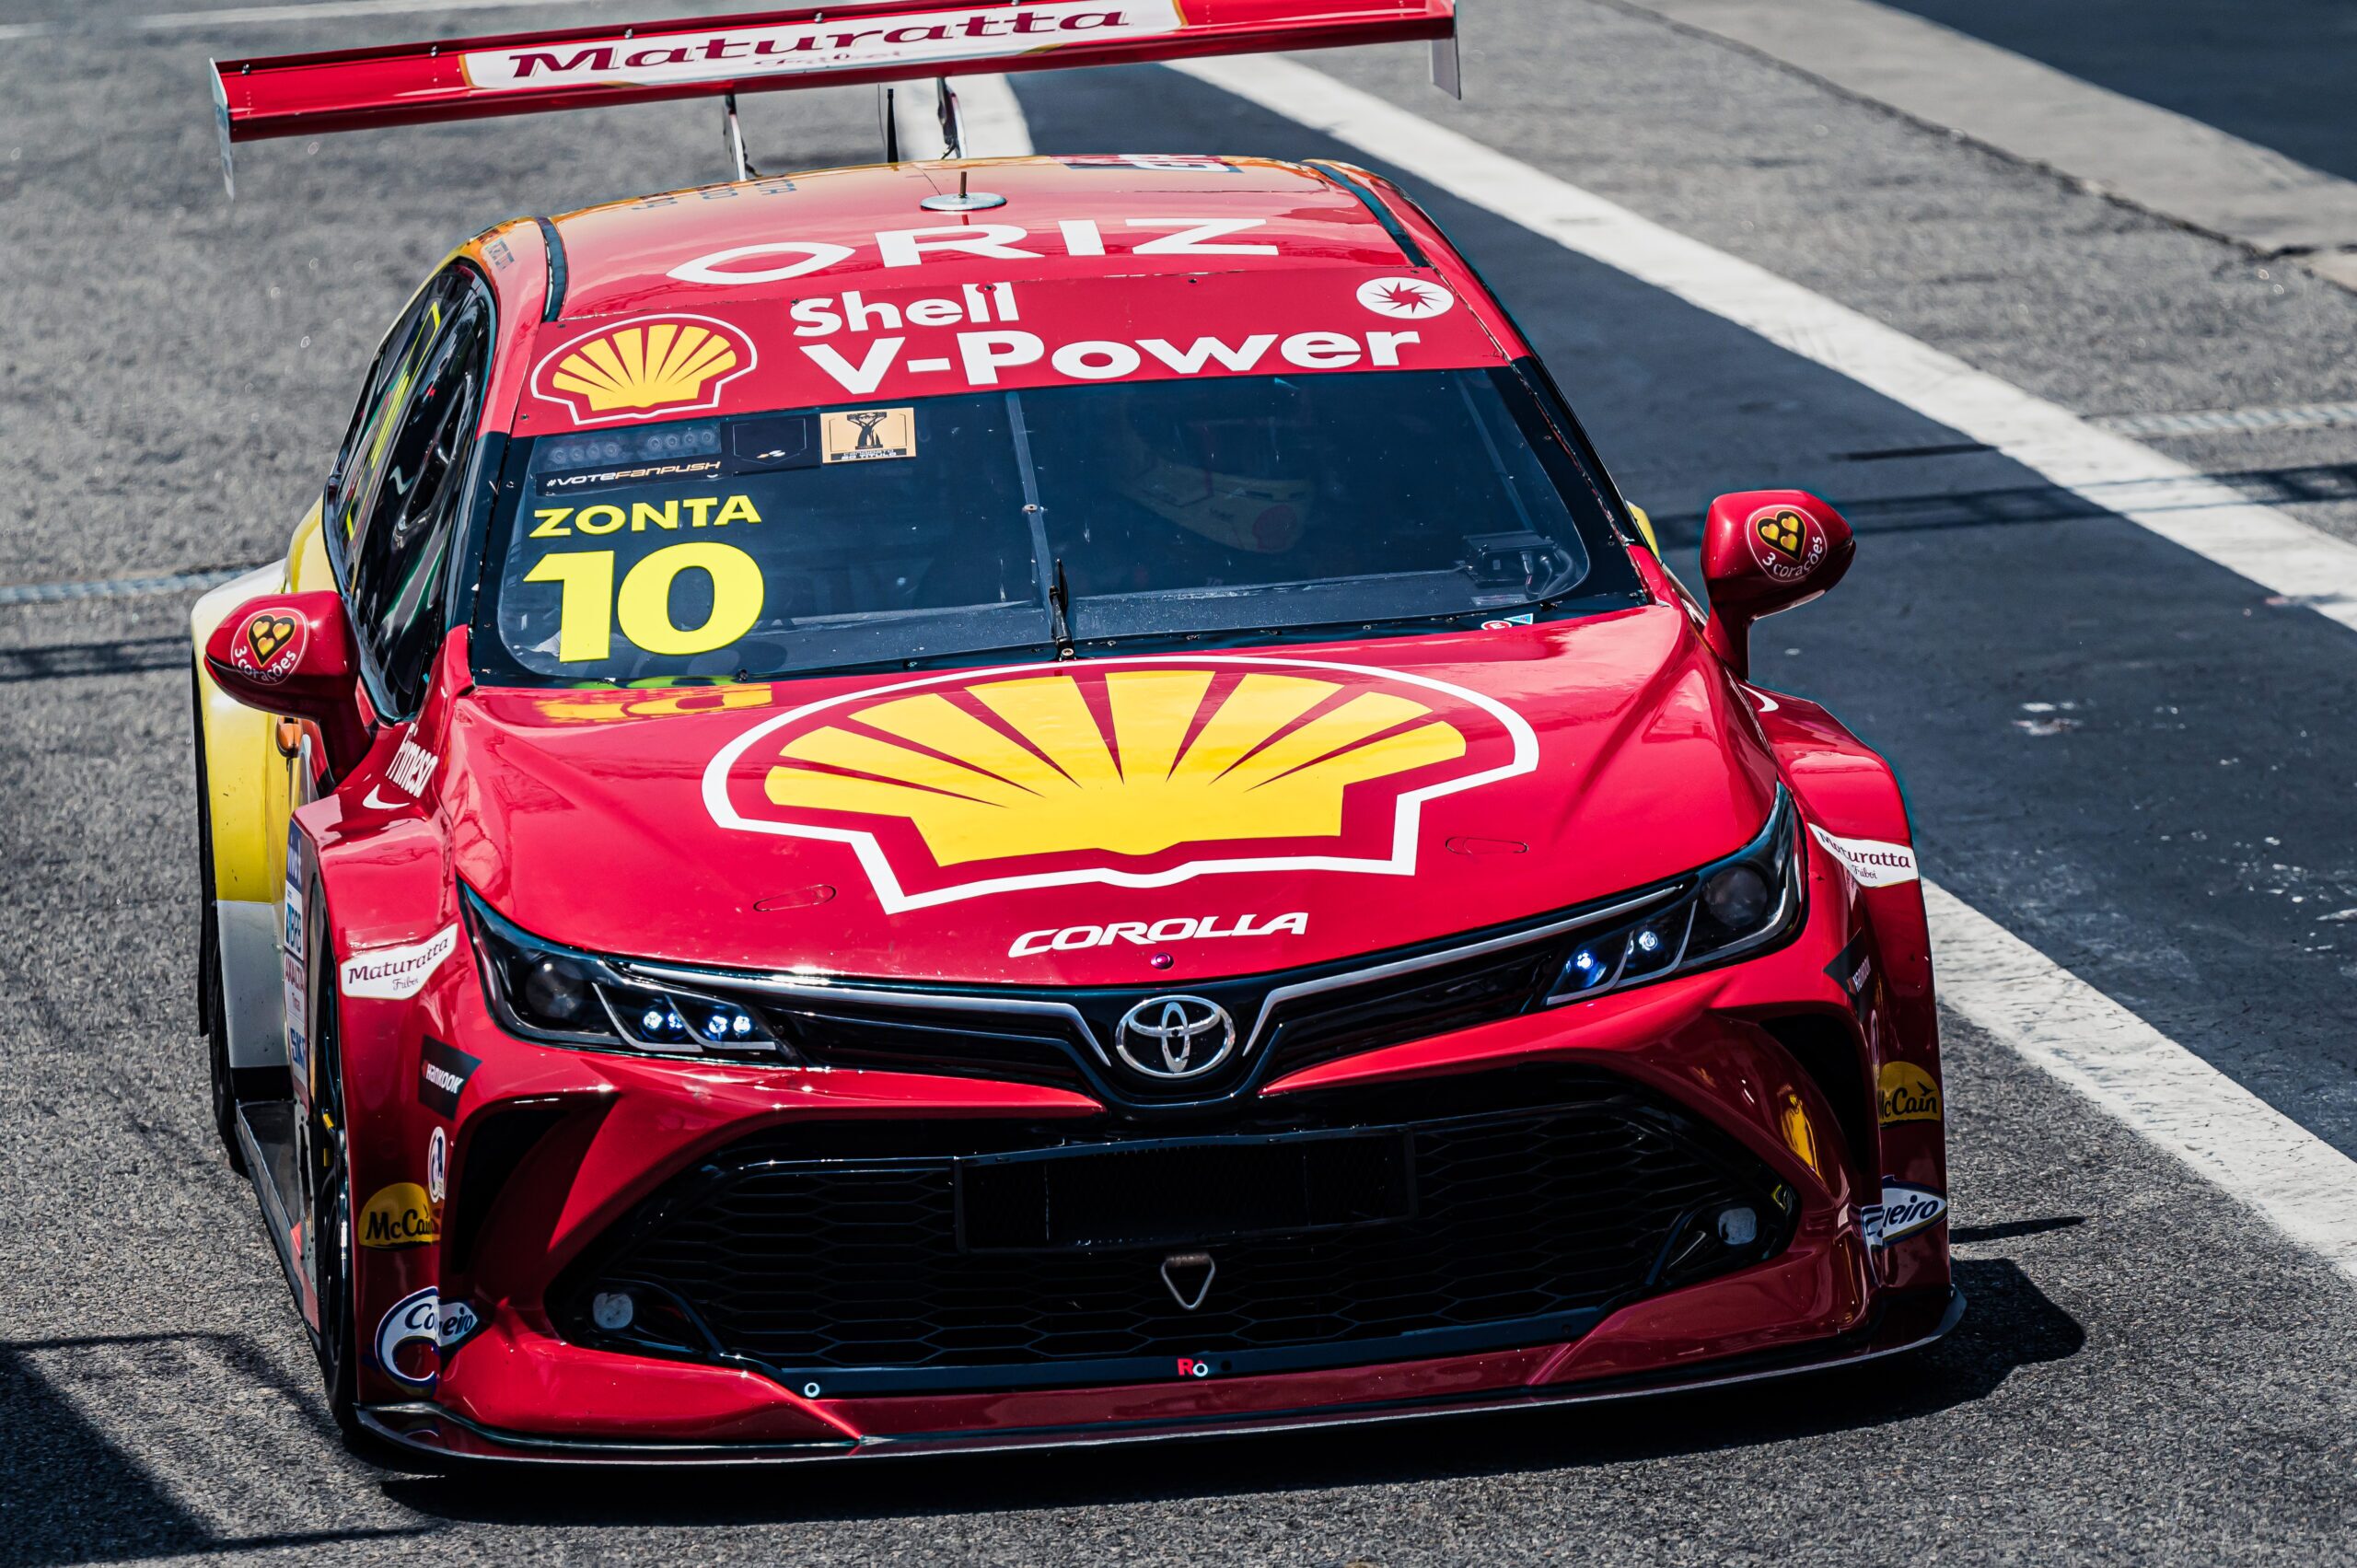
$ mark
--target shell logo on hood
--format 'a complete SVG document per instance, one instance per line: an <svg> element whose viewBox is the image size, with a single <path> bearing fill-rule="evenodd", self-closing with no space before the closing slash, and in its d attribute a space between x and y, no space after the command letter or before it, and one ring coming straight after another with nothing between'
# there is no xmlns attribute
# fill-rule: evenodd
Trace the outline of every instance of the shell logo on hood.
<svg viewBox="0 0 2357 1568"><path fill-rule="evenodd" d="M1492 698L1431 678L1354 666L1271 657L1097 660L1081 668L973 671L877 688L812 704L765 722L724 749L705 772L705 802L723 828L848 843L855 850L887 911L899 912L990 893L1081 883L1159 888L1213 872L1294 869L1406 875L1413 872L1422 803L1533 770L1537 745L1527 722Z"/></svg>
<svg viewBox="0 0 2357 1568"><path fill-rule="evenodd" d="M580 337L543 357L533 379L538 397L568 406L576 424L640 418L717 406L721 387L754 366L757 357L751 340L736 328L705 317L668 316L638 319Z"/></svg>

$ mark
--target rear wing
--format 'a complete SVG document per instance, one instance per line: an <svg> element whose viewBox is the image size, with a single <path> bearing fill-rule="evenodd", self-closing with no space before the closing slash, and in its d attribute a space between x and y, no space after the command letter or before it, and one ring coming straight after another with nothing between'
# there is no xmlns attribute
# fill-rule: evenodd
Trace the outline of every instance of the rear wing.
<svg viewBox="0 0 2357 1568"><path fill-rule="evenodd" d="M226 179L233 144L281 136L747 92L1432 39L1438 82L1456 91L1455 0L837 0L834 4L639 25L586 28L215 63L213 85Z"/></svg>

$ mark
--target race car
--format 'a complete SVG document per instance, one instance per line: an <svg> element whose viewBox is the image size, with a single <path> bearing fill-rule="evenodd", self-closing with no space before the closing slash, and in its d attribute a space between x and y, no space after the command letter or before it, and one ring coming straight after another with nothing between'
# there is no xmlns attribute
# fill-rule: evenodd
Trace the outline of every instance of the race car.
<svg viewBox="0 0 2357 1568"><path fill-rule="evenodd" d="M1954 1326L1940 1070L1924 905L1893 770L1818 705L1748 680L1749 625L1832 587L1854 552L1837 510L1796 490L1724 494L1703 520L1702 600L1682 587L1504 306L1403 192L1364 168L1192 154L911 161L744 180L500 225L460 246L399 314L285 558L205 597L193 611L203 1005L220 1135L252 1183L343 1427L447 1459L713 1462L942 1452L1244 1432L1621 1397L1851 1364L1922 1345ZM228 139L613 99L1452 34L1449 0L1225 0L804 11L221 65L215 86Z"/></svg>

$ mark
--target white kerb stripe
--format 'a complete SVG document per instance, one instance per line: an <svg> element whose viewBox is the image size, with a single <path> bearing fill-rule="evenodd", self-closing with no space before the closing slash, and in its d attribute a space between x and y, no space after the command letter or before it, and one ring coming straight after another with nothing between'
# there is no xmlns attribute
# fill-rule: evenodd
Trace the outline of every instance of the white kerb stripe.
<svg viewBox="0 0 2357 1568"><path fill-rule="evenodd" d="M2201 1059L1958 900L1927 882L1924 886L1942 1002L2233 1196L2256 1210L2292 1239L2321 1254L2345 1274L2357 1279L2357 1164Z"/></svg>
<svg viewBox="0 0 2357 1568"><path fill-rule="evenodd" d="M2101 430L2069 412L1751 263L1676 233L1562 180L1318 72L1283 58L1237 57L1172 63L1172 68L1346 142L1450 193L1729 320L2004 454L2058 486L2353 629L2357 629L2357 547L2309 528L2280 510L2246 501L2229 487L2134 441Z"/></svg>

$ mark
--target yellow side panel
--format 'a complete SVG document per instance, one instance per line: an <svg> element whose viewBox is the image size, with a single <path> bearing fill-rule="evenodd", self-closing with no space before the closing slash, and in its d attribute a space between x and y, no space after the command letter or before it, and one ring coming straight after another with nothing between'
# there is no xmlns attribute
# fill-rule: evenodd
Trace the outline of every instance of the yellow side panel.
<svg viewBox="0 0 2357 1568"><path fill-rule="evenodd" d="M203 665L202 649L215 627L241 602L265 593L333 587L316 503L291 538L289 556L206 593L192 608L191 631L195 650L210 809L216 897L223 900L277 902L282 892L292 767L276 748L274 716L235 702L218 689Z"/></svg>

